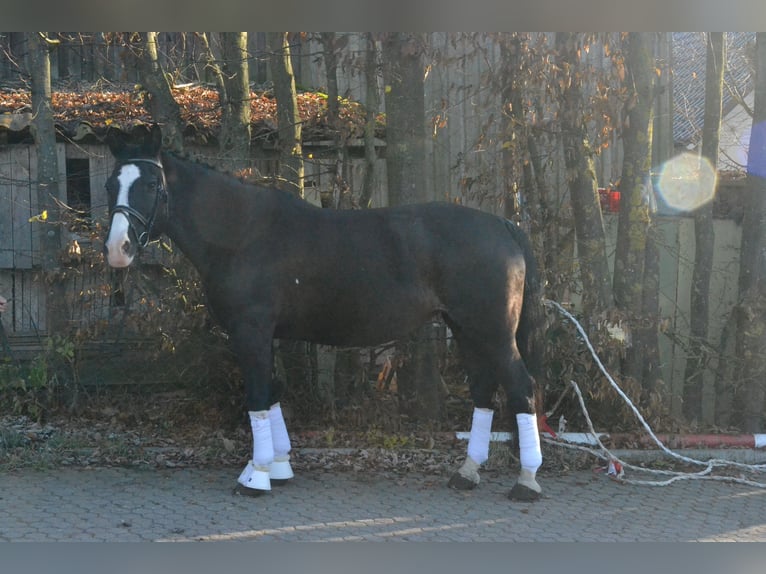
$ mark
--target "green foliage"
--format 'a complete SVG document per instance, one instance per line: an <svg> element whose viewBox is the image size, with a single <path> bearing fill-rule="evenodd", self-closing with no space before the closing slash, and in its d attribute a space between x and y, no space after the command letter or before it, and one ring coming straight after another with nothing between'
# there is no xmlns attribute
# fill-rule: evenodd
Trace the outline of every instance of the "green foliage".
<svg viewBox="0 0 766 574"><path fill-rule="evenodd" d="M57 335L47 339L44 350L27 363L12 363L8 361L0 365L0 409L8 410L17 415L25 415L38 421L42 420L48 409L56 404L58 392L76 382L75 346L73 340Z"/></svg>

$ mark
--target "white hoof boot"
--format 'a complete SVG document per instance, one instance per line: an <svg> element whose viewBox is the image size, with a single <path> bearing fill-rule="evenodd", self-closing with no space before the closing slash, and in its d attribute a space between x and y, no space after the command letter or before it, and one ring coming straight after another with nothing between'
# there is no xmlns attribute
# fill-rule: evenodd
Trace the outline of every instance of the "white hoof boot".
<svg viewBox="0 0 766 574"><path fill-rule="evenodd" d="M238 483L246 488L261 491L270 491L271 487L268 466L258 466L254 465L251 459L238 478Z"/></svg>
<svg viewBox="0 0 766 574"><path fill-rule="evenodd" d="M269 468L269 476L272 481L285 481L294 477L294 474L290 462L290 455L277 455Z"/></svg>

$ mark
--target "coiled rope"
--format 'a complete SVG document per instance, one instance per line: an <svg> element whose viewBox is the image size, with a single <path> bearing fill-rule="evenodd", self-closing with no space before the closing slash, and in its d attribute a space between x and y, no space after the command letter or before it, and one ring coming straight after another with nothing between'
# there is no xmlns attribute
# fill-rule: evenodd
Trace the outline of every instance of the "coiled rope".
<svg viewBox="0 0 766 574"><path fill-rule="evenodd" d="M545 299L544 304L555 309L573 323L598 366L613 388L629 407L653 441L664 453L677 460L692 465L705 467L697 472L687 472L645 468L632 465L618 458L604 446L594 428L579 386L573 381L569 381L577 396L590 432L601 450L600 452L588 447L566 443L545 437L544 442L589 453L598 458L619 463L623 468L662 475L672 476L665 480L644 480L626 479L621 471L613 478L626 484L653 486L666 486L680 480L701 479L731 482L766 489L766 484L739 476L711 475L714 469L727 467L752 472L766 472L766 464L748 464L720 459L713 459L702 461L679 454L666 447L654 433L639 411L609 373L598 356L582 326L573 315L556 302Z"/></svg>

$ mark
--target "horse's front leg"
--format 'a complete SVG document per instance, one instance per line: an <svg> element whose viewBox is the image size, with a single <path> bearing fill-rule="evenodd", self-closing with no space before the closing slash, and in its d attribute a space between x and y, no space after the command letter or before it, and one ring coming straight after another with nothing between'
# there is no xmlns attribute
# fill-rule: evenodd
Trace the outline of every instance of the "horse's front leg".
<svg viewBox="0 0 766 574"><path fill-rule="evenodd" d="M448 483L449 487L460 490L467 490L475 488L480 482L479 468L488 459L491 428L494 411L490 408L474 407L466 458L463 464L451 477Z"/></svg>
<svg viewBox="0 0 766 574"><path fill-rule="evenodd" d="M293 478L294 474L290 462L291 443L282 412L280 403L276 402L271 405L269 409L269 418L271 425L272 442L274 453L274 459L270 466L269 473L270 479L273 485L280 486L286 484L287 480Z"/></svg>
<svg viewBox="0 0 766 574"><path fill-rule="evenodd" d="M252 457L238 479L239 486L237 492L250 495L258 495L271 490L272 479L277 484L282 484L294 475L289 461L290 441L279 403L274 401L272 389L272 364L273 358L271 330L265 329L239 328L232 333L233 348L239 360L245 384L246 401L253 437Z"/></svg>

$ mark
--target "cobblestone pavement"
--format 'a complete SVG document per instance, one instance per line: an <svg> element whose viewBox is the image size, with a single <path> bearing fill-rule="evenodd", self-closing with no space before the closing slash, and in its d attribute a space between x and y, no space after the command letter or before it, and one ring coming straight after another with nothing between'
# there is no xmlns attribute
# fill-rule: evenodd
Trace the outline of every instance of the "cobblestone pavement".
<svg viewBox="0 0 766 574"><path fill-rule="evenodd" d="M478 489L467 493L446 489L446 478L413 473L403 476L348 472L301 471L291 483L257 499L232 495L238 468L194 469L65 468L55 471L20 470L0 474L0 541L187 541L191 540L300 541L701 541L766 541L766 490L721 482L691 480L660 487L622 485L592 471L579 471L560 476L540 476L545 495L537 503L514 503L505 498L514 477L487 473Z"/></svg>

